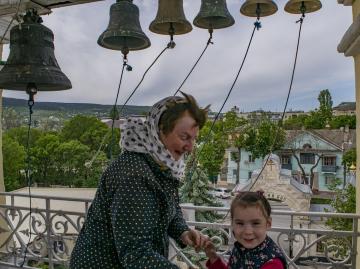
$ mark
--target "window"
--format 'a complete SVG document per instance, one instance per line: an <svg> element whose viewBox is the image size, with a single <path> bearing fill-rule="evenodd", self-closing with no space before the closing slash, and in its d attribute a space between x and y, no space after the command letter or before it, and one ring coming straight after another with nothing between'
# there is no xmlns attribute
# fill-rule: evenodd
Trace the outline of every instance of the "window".
<svg viewBox="0 0 360 269"><path fill-rule="evenodd" d="M325 175L325 184L328 185L332 184L333 183L335 179L335 175L331 175L333 174L329 175Z"/></svg>
<svg viewBox="0 0 360 269"><path fill-rule="evenodd" d="M255 162L255 158L253 158L253 155L249 155L249 161L248 159L249 163L254 163Z"/></svg>
<svg viewBox="0 0 360 269"><path fill-rule="evenodd" d="M322 162L324 167L325 166L335 166L336 164L336 157L334 156L324 156Z"/></svg>
<svg viewBox="0 0 360 269"><path fill-rule="evenodd" d="M250 170L248 173L248 179L251 179L252 172Z"/></svg>
<svg viewBox="0 0 360 269"><path fill-rule="evenodd" d="M315 154L313 153L300 153L300 163L303 164L315 164Z"/></svg>
<svg viewBox="0 0 360 269"><path fill-rule="evenodd" d="M281 164L290 164L291 163L290 160L290 156L288 155L282 155L281 158Z"/></svg>
<svg viewBox="0 0 360 269"><path fill-rule="evenodd" d="M233 176L236 176L237 174L237 169L233 169Z"/></svg>

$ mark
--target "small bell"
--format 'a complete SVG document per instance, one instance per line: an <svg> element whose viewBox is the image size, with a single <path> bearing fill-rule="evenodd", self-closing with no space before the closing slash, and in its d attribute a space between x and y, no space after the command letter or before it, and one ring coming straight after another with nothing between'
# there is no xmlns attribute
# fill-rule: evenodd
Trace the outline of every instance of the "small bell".
<svg viewBox="0 0 360 269"><path fill-rule="evenodd" d="M277 12L278 8L275 2L271 0L246 0L246 2L242 5L240 10L241 14L242 14L249 17L264 17L272 15Z"/></svg>
<svg viewBox="0 0 360 269"><path fill-rule="evenodd" d="M153 32L158 34L169 35L178 35L185 34L191 31L192 27L189 21L186 19L183 8L183 0L159 0L158 9L156 17L151 23L148 29Z"/></svg>
<svg viewBox="0 0 360 269"><path fill-rule="evenodd" d="M42 20L34 10L28 10L23 18L24 22L13 27L10 32L10 53L5 65L0 72L0 89L27 91L31 88L37 91L53 91L70 89L72 86L70 81L61 70L54 55L54 36L51 30L41 24Z"/></svg>
<svg viewBox="0 0 360 269"><path fill-rule="evenodd" d="M195 18L193 22L194 25L200 28L208 29L210 30L215 29L219 29L228 27L232 26L235 22L234 18L232 17L227 8L226 0L202 0L200 10L198 14Z"/></svg>
<svg viewBox="0 0 360 269"><path fill-rule="evenodd" d="M124 50L139 50L144 49L150 46L150 41L143 31L142 31L139 19L139 10L137 6L132 3L132 0L118 0L118 2L112 5L110 9L110 18L108 27L100 36L97 41L100 46L110 49L123 51Z"/></svg>
<svg viewBox="0 0 360 269"><path fill-rule="evenodd" d="M318 11L322 6L321 2L318 0L289 0L286 4L284 8L285 11L292 14L303 14Z"/></svg>

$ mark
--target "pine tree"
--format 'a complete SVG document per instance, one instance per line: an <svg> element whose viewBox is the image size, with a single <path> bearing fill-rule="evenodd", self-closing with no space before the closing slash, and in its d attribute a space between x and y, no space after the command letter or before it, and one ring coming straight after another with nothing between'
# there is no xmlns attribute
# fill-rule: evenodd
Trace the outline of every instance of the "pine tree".
<svg viewBox="0 0 360 269"><path fill-rule="evenodd" d="M219 202L218 202L214 196L210 192L209 181L208 177L201 167L200 168L197 164L195 168L193 163L197 162L197 150L194 150L192 155L188 159L186 163L184 184L180 189L181 203L192 203L197 206L210 206L219 207L224 206ZM199 211L195 213L195 217L196 221L203 222L214 222L222 218L221 214L211 211Z"/></svg>

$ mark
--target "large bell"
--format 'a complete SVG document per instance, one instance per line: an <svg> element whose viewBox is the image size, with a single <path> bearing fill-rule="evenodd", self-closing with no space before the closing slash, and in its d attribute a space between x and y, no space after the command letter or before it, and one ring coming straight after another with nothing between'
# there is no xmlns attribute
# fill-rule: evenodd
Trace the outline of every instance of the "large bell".
<svg viewBox="0 0 360 269"><path fill-rule="evenodd" d="M219 29L228 27L233 25L236 22L227 9L226 0L202 0L201 5L200 11L193 21L193 24L198 27L208 29Z"/></svg>
<svg viewBox="0 0 360 269"><path fill-rule="evenodd" d="M318 0L289 0L286 4L284 8L285 11L289 13L295 14L299 14L306 13L314 12L320 9L322 6L321 2Z"/></svg>
<svg viewBox="0 0 360 269"><path fill-rule="evenodd" d="M192 27L189 21L186 19L183 8L183 0L159 0L158 5L158 9L156 17L151 23L149 27L150 31L159 34L170 35L176 35L185 34L191 31Z"/></svg>
<svg viewBox="0 0 360 269"><path fill-rule="evenodd" d="M242 14L249 17L263 17L272 15L277 12L278 8L275 2L271 0L246 0L246 2L242 5L240 10L241 14Z"/></svg>
<svg viewBox="0 0 360 269"><path fill-rule="evenodd" d="M118 50L128 49L129 50L139 50L144 49L150 46L150 42L149 38L145 35L141 28L139 17L139 10L137 6L131 2L133 0L118 0L118 2L112 5L110 9L110 18L108 27L99 37L97 42L101 46L109 49Z"/></svg>
<svg viewBox="0 0 360 269"><path fill-rule="evenodd" d="M0 72L0 88L3 89L27 91L30 84L34 86L39 91L53 91L70 89L72 86L70 81L61 70L56 60L54 53L54 36L51 30L41 24L42 20L35 11L28 11L24 17L24 22L13 27L10 32L10 53L5 65Z"/></svg>

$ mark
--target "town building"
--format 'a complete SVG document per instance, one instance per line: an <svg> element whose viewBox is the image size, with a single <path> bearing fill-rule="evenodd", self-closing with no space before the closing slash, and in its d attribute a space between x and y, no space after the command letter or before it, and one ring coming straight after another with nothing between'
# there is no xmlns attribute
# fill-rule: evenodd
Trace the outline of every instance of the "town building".
<svg viewBox="0 0 360 269"><path fill-rule="evenodd" d="M286 141L284 146L276 152L280 159L282 173L287 174L301 184L311 185L313 191L325 192L329 191L329 186L333 183L335 179L340 179L343 183L346 178L348 172L342 163L343 154L351 148L355 147L355 131L348 128L343 128L334 130L323 129L319 130L286 130ZM254 172L260 171L264 162L265 158L254 158L251 153L246 151L245 149L241 149L239 165L235 160L234 153L239 151L233 147L226 150L224 164L219 179L219 184L223 185L234 186L238 183L245 185L252 177ZM239 177L239 182L236 181Z"/></svg>

